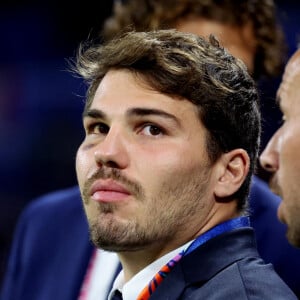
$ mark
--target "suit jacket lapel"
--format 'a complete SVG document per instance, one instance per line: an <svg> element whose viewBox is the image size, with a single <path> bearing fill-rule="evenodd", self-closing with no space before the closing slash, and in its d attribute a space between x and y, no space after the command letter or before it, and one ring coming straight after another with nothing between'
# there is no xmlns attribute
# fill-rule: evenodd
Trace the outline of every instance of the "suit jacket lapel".
<svg viewBox="0 0 300 300"><path fill-rule="evenodd" d="M170 299L174 300L180 298L185 289L193 285L197 285L198 288L227 266L235 262L244 258L245 256L258 257L258 253L253 245L254 237L253 229L248 228L246 229L240 229L225 233L210 240L189 254L183 257L170 273L159 286L151 297L150 300L161 299Z"/></svg>

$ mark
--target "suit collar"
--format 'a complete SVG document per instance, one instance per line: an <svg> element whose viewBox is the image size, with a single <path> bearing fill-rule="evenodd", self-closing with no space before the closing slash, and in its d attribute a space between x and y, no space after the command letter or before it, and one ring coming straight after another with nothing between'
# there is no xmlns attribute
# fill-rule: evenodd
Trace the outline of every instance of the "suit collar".
<svg viewBox="0 0 300 300"><path fill-rule="evenodd" d="M255 244L254 233L251 228L241 228L218 236L210 240L189 254L183 257L180 262L176 265L172 271L164 280L150 299L152 300L159 299L168 299L173 300L180 296L186 287L190 286L197 283L198 286L203 284L227 266L246 257L258 257Z"/></svg>

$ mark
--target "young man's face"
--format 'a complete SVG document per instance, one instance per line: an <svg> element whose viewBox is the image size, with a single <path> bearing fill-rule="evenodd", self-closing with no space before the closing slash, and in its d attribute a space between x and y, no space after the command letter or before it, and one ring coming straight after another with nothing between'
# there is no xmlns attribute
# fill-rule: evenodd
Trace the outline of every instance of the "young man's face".
<svg viewBox="0 0 300 300"><path fill-rule="evenodd" d="M211 20L200 17L192 17L182 20L177 24L176 29L180 31L193 33L202 36L207 37L211 34L215 35L219 40L222 46L226 48L232 55L240 59L244 62L247 67L250 74L252 74L254 70L254 62L256 50L256 42L253 31L252 25L249 21L245 26L241 27L234 26Z"/></svg>
<svg viewBox="0 0 300 300"><path fill-rule="evenodd" d="M283 115L284 123L273 136L262 154L260 159L262 166L273 174L270 181L270 186L272 190L283 198L278 210L278 218L288 225L288 238L291 243L296 246L300 246L300 185L299 181L300 177L300 161L299 157L300 143L300 51L299 49L289 62L285 70L282 82L277 93L278 99Z"/></svg>
<svg viewBox="0 0 300 300"><path fill-rule="evenodd" d="M172 249L192 239L196 233L212 216L214 203L213 197L214 175L215 166L209 162L206 150L206 131L199 119L197 109L191 102L181 99L176 99L152 90L126 70L108 71L100 84L90 108L85 112L84 123L86 136L77 153L76 170L93 241L100 247L117 252L143 249L152 245L165 245Z"/></svg>

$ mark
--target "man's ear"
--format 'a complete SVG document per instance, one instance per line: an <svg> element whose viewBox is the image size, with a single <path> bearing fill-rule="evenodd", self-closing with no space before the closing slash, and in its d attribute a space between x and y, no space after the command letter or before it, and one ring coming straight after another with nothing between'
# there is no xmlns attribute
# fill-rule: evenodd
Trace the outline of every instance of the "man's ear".
<svg viewBox="0 0 300 300"><path fill-rule="evenodd" d="M235 149L227 153L223 153L217 163L218 164L217 173L217 181L214 190L215 198L221 202L226 200L238 190L244 181L249 171L250 159L247 153L244 149Z"/></svg>

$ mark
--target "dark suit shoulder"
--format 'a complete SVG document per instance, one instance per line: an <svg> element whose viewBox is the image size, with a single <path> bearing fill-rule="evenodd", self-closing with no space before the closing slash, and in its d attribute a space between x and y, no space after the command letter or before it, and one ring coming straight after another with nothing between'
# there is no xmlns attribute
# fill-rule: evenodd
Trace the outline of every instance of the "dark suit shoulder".
<svg viewBox="0 0 300 300"><path fill-rule="evenodd" d="M187 299L191 300L202 299L218 300L225 299L254 300L258 300L262 299L267 300L296 300L297 298L282 280L278 276L273 269L271 264L266 265L262 260L255 258L248 258L235 263L234 263L222 270L211 279L200 287L196 285L189 287L180 299Z"/></svg>
<svg viewBox="0 0 300 300"><path fill-rule="evenodd" d="M268 263L272 263L276 271L280 276L292 289L296 293L299 298L300 296L300 278L299 274L300 264L300 249L295 248L290 245L286 237L287 227L277 219L277 210L281 200L280 198L272 193L265 182L254 176L253 179L250 192L250 199L249 203L251 223L255 231L258 251L263 259Z"/></svg>
<svg viewBox="0 0 300 300"><path fill-rule="evenodd" d="M158 287L151 299L208 299L212 300L229 299L254 300L258 299L271 300L287 300L298 299L277 274L274 270L271 264L266 264L260 257L256 249L253 229L249 227L245 227L226 232L215 237L209 240L184 256Z"/></svg>
<svg viewBox="0 0 300 300"><path fill-rule="evenodd" d="M41 299L46 300L54 299L59 300L76 300L93 248L89 241L88 228L87 222L81 202L78 186L44 195L34 200L26 207L19 220L16 230L8 264L6 275L2 290L1 299L10 300L18 299L27 300L37 300Z"/></svg>
<svg viewBox="0 0 300 300"><path fill-rule="evenodd" d="M40 196L32 200L27 206L24 210L24 213L29 215L34 214L38 211L39 213L41 212L48 213L46 212L52 213L53 211L57 212L57 209L73 209L74 207L78 207L82 208L81 205L81 201L80 194L78 186L68 188L54 191Z"/></svg>

